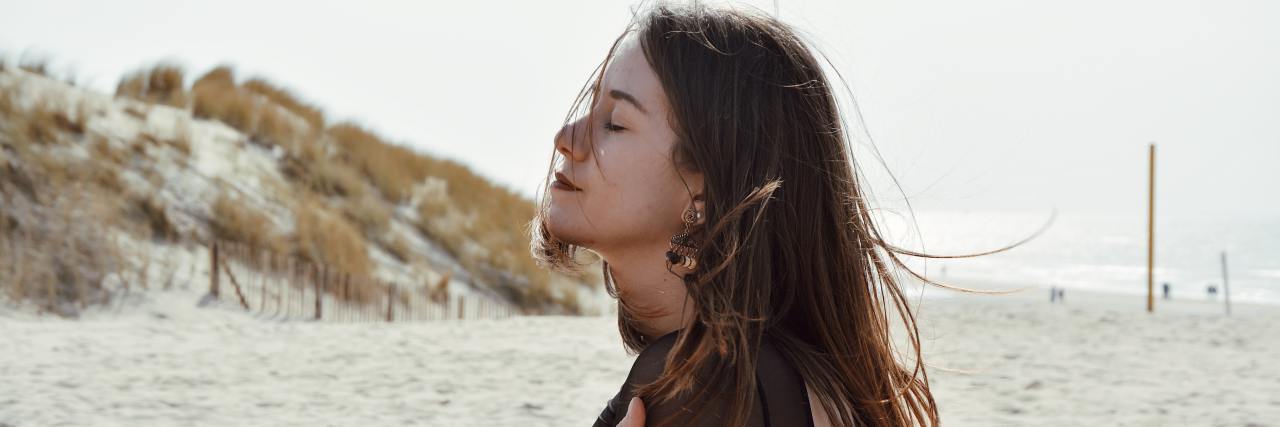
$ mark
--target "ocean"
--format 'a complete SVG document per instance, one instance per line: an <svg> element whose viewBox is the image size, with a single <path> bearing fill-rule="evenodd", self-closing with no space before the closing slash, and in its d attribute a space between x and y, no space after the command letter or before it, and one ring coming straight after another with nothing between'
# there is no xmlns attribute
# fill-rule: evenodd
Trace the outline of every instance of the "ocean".
<svg viewBox="0 0 1280 427"><path fill-rule="evenodd" d="M907 261L918 272L926 272L929 278L959 285L989 289L1033 286L1145 295L1147 291L1147 220L1145 211L1131 215L1058 211L1043 234L1006 252L972 258ZM1161 295L1161 284L1170 283L1172 298L1209 299L1208 286L1217 286L1217 300L1223 299L1221 254L1226 252L1231 301L1280 304L1280 217L1231 218L1160 216L1156 217L1154 287L1158 299ZM880 214L888 240L898 245L936 255L975 253L1004 247L1031 236L1050 219L1051 213L916 211L916 228L903 213ZM927 294L944 294L951 291L930 289Z"/></svg>

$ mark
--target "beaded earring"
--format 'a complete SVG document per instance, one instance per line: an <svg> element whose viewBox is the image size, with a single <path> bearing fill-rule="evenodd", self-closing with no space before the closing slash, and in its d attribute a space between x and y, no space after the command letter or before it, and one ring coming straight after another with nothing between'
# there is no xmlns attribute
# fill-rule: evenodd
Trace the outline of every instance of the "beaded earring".
<svg viewBox="0 0 1280 427"><path fill-rule="evenodd" d="M666 253L667 267L670 272L673 265L680 265L685 268L691 270L696 270L698 265L696 260L697 248L697 244L690 235L690 229L701 217L701 213L695 209L689 209L684 211L682 218L684 225L684 231L673 236L670 241L670 248Z"/></svg>

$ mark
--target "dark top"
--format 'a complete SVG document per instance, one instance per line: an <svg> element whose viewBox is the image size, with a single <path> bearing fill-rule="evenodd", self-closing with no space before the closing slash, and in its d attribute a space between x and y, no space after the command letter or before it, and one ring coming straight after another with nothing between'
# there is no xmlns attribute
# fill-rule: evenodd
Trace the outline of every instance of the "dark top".
<svg viewBox="0 0 1280 427"><path fill-rule="evenodd" d="M751 410L746 427L790 427L813 426L808 397L803 379L790 363L779 353L770 339L766 336L761 345L757 365L757 399ZM677 337L678 329L659 338L642 350L635 361L625 382L618 393L609 401L592 427L614 427L625 417L628 405L637 387L655 381L663 370L666 356L672 348ZM680 397L660 404L645 402L646 418L652 420L681 410L684 403ZM697 426L724 426L728 415L720 411L713 411L697 419ZM723 406L727 408L728 398L711 400L711 407ZM683 411L696 410L701 408L688 408Z"/></svg>

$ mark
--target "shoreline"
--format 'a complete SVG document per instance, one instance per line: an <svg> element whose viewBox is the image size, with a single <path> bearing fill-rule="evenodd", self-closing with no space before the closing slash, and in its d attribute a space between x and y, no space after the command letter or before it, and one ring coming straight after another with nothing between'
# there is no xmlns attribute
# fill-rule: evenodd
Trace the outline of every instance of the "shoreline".
<svg viewBox="0 0 1280 427"><path fill-rule="evenodd" d="M1203 291L1195 294L1178 293L1176 287L1169 300L1163 298L1158 284L1155 290L1155 311L1159 312L1163 306L1181 311L1185 310L1211 312L1215 306L1223 313L1226 309L1221 289L1215 299L1209 299ZM1049 303L1049 285L1017 285L1020 282L963 280L965 281L941 281L946 284L982 290L1013 290L1021 287L1025 290L1002 295L991 294L992 297L1007 297L1031 301L1038 300ZM1056 286L1060 289L1064 289L1068 304L1073 295L1091 301L1107 301L1107 305L1116 305L1123 300L1134 301L1145 311L1147 295L1144 289L1139 291L1119 290L1104 290L1096 288L1064 286ZM1261 310L1280 310L1280 300L1238 299L1233 295L1231 302L1232 314L1240 313L1251 313ZM984 294L972 294L947 289L925 283L924 300L959 298L985 296ZM913 279L904 288L904 293L913 300L917 299L921 296L920 283Z"/></svg>

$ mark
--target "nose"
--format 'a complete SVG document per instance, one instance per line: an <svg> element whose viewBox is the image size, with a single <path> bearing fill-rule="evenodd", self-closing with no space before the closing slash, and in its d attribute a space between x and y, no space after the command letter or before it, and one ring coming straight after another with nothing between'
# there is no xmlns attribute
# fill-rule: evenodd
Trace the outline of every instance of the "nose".
<svg viewBox="0 0 1280 427"><path fill-rule="evenodd" d="M558 131L555 137L556 150L563 155L571 162L580 162L585 160L587 154L584 148L584 144L586 137L587 129L583 127L586 118L584 117L566 124Z"/></svg>

